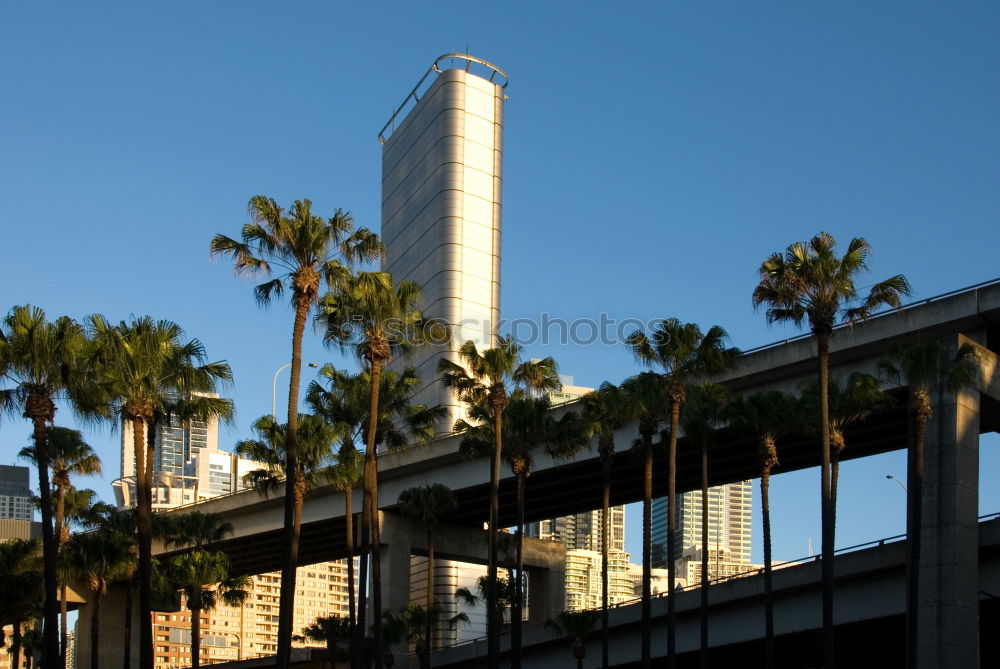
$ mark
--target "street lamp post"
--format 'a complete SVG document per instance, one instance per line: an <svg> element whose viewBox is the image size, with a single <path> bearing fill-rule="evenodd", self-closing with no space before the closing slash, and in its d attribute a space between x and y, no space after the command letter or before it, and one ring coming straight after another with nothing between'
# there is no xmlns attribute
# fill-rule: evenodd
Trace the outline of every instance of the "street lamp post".
<svg viewBox="0 0 1000 669"><path fill-rule="evenodd" d="M274 374L272 388L272 418L276 421L276 386L278 375L285 369L291 366L291 361L279 367ZM316 368L319 366L314 363L307 363L307 367Z"/></svg>
<svg viewBox="0 0 1000 669"><path fill-rule="evenodd" d="M897 478L891 474L887 474L886 477L887 479L895 481L903 490L905 492L908 494L908 490L905 484Z"/></svg>

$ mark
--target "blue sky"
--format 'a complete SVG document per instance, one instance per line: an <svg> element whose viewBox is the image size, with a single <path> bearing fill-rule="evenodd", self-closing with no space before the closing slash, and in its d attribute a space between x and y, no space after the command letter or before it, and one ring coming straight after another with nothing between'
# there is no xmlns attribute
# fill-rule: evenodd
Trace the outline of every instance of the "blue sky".
<svg viewBox="0 0 1000 669"><path fill-rule="evenodd" d="M376 133L438 54L466 49L503 67L511 76L506 111L502 309L505 318L678 317L686 321L723 325L742 349L792 335L793 329L769 328L749 304L757 266L767 254L825 229L843 240L862 235L873 244L872 279L905 272L919 299L996 277L1000 205L1000 41L1000 7L994 3L733 2L425 4L258 3L6 3L0 7L0 183L4 240L0 310L26 302L44 307L51 316L100 312L115 320L145 313L177 321L234 369L237 424L221 436L224 447L247 435L249 423L270 409L271 374L289 358L290 309L279 305L264 313L253 306L250 283L233 278L229 263L210 263L207 244L215 233L237 234L250 196L265 193L284 203L308 196L320 212L349 208L360 224L379 227L380 153ZM898 453L843 467L839 543L847 545L903 531L902 491L883 475L905 473ZM809 536L818 544L818 472L779 475L773 484L776 558L803 556ZM553 355L579 385L617 381L638 369L623 346L531 346L530 355ZM91 484L106 497L118 472L118 436L105 429L87 431L106 462L104 479ZM0 425L0 450L6 463L26 440L28 425L12 418ZM343 362L310 334L305 346L307 360ZM997 469L997 439L984 439L983 466ZM982 511L1000 510L1000 495L986 491ZM637 552L638 522L630 513L629 548Z"/></svg>

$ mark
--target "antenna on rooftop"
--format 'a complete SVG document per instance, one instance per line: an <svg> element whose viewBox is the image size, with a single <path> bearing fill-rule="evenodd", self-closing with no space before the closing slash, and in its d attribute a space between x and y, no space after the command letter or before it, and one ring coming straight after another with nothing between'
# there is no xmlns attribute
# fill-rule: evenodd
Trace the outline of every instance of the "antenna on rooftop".
<svg viewBox="0 0 1000 669"><path fill-rule="evenodd" d="M813 548L812 539L810 536L807 540L807 547L808 555L809 557L813 557L814 553Z"/></svg>

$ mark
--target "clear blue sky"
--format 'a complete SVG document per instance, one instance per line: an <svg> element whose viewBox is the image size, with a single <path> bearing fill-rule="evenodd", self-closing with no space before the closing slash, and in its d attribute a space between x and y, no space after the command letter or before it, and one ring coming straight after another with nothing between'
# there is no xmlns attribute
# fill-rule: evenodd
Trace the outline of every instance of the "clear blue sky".
<svg viewBox="0 0 1000 669"><path fill-rule="evenodd" d="M361 224L378 228L380 163L376 133L437 54L468 50L505 68L511 77L506 115L502 313L508 318L666 317L727 327L735 344L746 349L792 334L792 329L768 328L749 303L757 266L767 254L825 229L843 240L864 235L874 247L872 279L903 271L921 298L996 277L1000 205L1000 6L992 2L709 2L703 3L350 3L4 3L0 8L0 169L3 237L0 312L23 302L43 306L51 316L100 312L115 320L145 313L177 321L205 343L210 357L228 359L236 375L237 426L221 435L224 447L245 436L252 420L269 411L271 375L289 356L290 310L281 305L263 313L253 305L250 283L233 278L229 263L209 263L208 242L215 233L237 234L250 196L265 193L284 203L311 197L320 212L349 208ZM902 492L883 474L905 474L900 453L843 467L839 543L845 545L902 531ZM776 558L802 556L809 536L818 543L818 472L778 476L773 484ZM583 386L619 380L638 369L622 346L532 346L530 355L551 355ZM119 470L117 434L89 430L107 471L93 486L106 497ZM1 461L9 463L28 435L27 423L13 419L0 426ZM308 361L340 361L311 334L305 346ZM983 467L1000 467L996 438L985 441ZM983 511L1000 510L1000 494L984 492ZM637 552L638 522L630 513L629 548Z"/></svg>

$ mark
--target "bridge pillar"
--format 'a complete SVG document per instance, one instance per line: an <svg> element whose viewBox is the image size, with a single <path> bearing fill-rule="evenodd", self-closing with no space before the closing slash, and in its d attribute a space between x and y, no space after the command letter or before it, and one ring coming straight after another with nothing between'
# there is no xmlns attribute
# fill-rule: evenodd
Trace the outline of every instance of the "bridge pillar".
<svg viewBox="0 0 1000 669"><path fill-rule="evenodd" d="M410 562L412 548L408 529L405 524L406 520L381 511L382 522L380 526L381 584L383 611L397 612L410 602ZM418 521L412 521L413 525Z"/></svg>
<svg viewBox="0 0 1000 669"><path fill-rule="evenodd" d="M98 660L101 666L121 667L125 644L124 612L126 608L126 596L133 595L131 656L133 668L138 666L138 637L139 623L137 594L117 582L109 586L108 591L101 599L101 608L99 624L99 645ZM79 608L76 636L76 666L80 669L91 669L91 643L92 593L86 590L80 590L87 593L88 602Z"/></svg>
<svg viewBox="0 0 1000 669"><path fill-rule="evenodd" d="M943 388L938 391L933 416L927 427L926 438L921 560L917 621L918 629L918 669L967 669L979 666L979 633L978 570L979 545L978 510L980 401L979 389L964 389L952 394Z"/></svg>
<svg viewBox="0 0 1000 669"><path fill-rule="evenodd" d="M565 578L563 569L536 569L528 571L528 624L543 624L548 618L554 618L565 609Z"/></svg>

